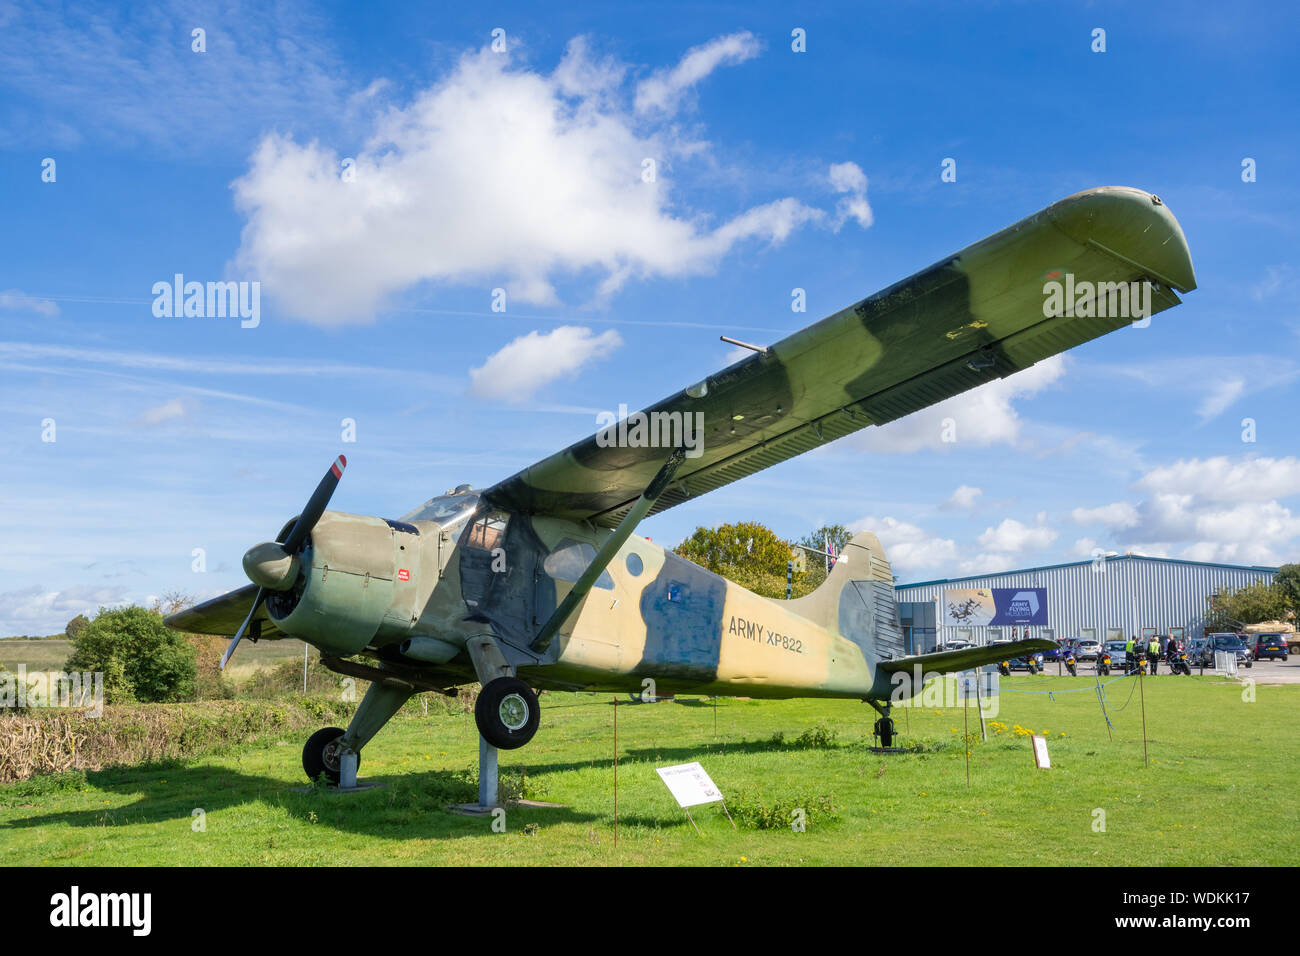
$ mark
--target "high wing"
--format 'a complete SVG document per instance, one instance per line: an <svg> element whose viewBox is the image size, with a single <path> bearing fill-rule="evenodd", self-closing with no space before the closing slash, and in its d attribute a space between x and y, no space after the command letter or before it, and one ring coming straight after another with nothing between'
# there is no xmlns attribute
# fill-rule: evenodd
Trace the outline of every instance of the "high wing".
<svg viewBox="0 0 1300 956"><path fill-rule="evenodd" d="M203 603L168 616L165 621L168 627L188 633L234 636L253 604L258 588L257 584L250 584ZM278 637L280 633L263 604L253 620L261 622L260 636L265 638Z"/></svg>
<svg viewBox="0 0 1300 956"><path fill-rule="evenodd" d="M1101 187L1070 196L890 287L820 321L644 410L648 413L703 414L702 455L687 458L650 513L661 511L870 425L887 423L1131 323L1131 317L1045 316L1045 282L1071 274L1075 283L1151 281L1151 315L1180 304L1177 294L1197 287L1182 228L1158 197L1130 187ZM488 502L510 510L581 520L614 528L664 463L672 447L611 447L600 432L495 484L484 493Z"/></svg>

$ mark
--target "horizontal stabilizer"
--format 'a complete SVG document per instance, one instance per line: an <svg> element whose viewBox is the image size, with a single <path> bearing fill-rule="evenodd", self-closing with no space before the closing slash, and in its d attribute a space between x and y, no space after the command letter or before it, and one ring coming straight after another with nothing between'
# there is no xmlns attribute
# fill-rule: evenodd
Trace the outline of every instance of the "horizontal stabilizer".
<svg viewBox="0 0 1300 956"><path fill-rule="evenodd" d="M1042 639L1029 639L989 646L979 646L961 650L945 651L907 657L881 662L878 668L889 673L904 671L910 672L919 665L924 675L958 672L989 664L994 664L1032 653L1056 649L1060 646L1054 641Z"/></svg>

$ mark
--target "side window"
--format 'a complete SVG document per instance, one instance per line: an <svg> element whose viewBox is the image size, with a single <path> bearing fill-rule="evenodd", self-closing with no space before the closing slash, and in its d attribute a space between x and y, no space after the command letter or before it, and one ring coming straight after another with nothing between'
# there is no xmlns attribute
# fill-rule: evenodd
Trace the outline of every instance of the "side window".
<svg viewBox="0 0 1300 956"><path fill-rule="evenodd" d="M590 544L569 539L563 539L559 545L544 561L543 569L551 578L572 583L577 581L596 556L595 548ZM595 587L613 591L614 583L607 570L602 572L595 582Z"/></svg>
<svg viewBox="0 0 1300 956"><path fill-rule="evenodd" d="M466 532L461 542L464 546L481 550L492 551L503 546L505 531L510 516L504 511L489 511L475 519Z"/></svg>

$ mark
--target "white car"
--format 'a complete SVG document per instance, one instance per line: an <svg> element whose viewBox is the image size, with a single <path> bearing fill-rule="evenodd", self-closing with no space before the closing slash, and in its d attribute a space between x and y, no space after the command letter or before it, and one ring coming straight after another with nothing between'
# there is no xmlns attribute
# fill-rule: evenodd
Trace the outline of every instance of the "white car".
<svg viewBox="0 0 1300 956"><path fill-rule="evenodd" d="M1080 640L1078 644L1077 658L1080 660L1095 660L1099 654L1101 649L1100 642L1093 640Z"/></svg>
<svg viewBox="0 0 1300 956"><path fill-rule="evenodd" d="M944 644L943 651L954 651L965 650L974 647L974 643L966 640L957 639Z"/></svg>

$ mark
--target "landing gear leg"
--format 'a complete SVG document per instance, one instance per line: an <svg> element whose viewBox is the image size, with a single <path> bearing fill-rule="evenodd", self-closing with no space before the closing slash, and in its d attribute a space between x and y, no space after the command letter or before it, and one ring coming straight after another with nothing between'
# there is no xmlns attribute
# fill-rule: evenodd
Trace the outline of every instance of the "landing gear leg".
<svg viewBox="0 0 1300 956"><path fill-rule="evenodd" d="M869 703L882 715L874 724L873 735L879 738L881 748L893 748L896 734L896 727L890 715L890 707L888 703L882 705L872 699Z"/></svg>
<svg viewBox="0 0 1300 956"><path fill-rule="evenodd" d="M339 785L344 767L350 764L350 769L354 774L362 747L372 739L414 692L408 684L390 685L377 681L371 685L346 731L335 728L325 728L312 735L303 750L303 767L309 778L314 780L323 774L330 783ZM356 760L344 760L349 755Z"/></svg>
<svg viewBox="0 0 1300 956"><path fill-rule="evenodd" d="M467 640L467 647L482 686L475 708L476 723L481 736L491 746L501 749L516 749L528 743L539 728L540 712L537 696L526 682L516 677L496 642L490 635L480 635Z"/></svg>

